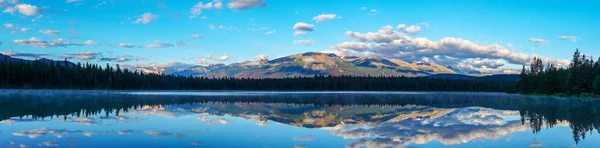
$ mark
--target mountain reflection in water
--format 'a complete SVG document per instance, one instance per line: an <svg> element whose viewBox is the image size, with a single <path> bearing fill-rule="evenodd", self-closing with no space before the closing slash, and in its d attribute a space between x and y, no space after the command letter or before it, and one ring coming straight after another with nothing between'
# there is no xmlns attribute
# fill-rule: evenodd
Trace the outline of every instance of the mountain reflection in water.
<svg viewBox="0 0 600 148"><path fill-rule="evenodd" d="M400 93L378 92L374 93L358 92L325 93L245 92L169 92L167 96L156 92L50 91L35 91L5 90L0 97L0 147L43 146L77 147L136 146L165 147L169 146L182 147L395 147L436 147L447 146L464 147L549 146L556 147L567 146L596 147L600 146L595 140L583 140L598 129L600 105L598 101L589 99L529 97L525 96L489 93ZM572 135L568 141L564 139L566 135Z"/></svg>

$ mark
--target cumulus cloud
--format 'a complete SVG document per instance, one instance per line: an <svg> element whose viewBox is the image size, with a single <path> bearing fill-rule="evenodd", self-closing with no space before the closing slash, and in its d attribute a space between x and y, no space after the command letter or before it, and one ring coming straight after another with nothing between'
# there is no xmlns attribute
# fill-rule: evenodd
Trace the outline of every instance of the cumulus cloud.
<svg viewBox="0 0 600 148"><path fill-rule="evenodd" d="M151 14L153 13L148 12L143 14L137 19L136 20L134 23L137 24L141 24L139 23L146 24L153 22L151 21L157 20L159 16L157 15Z"/></svg>
<svg viewBox="0 0 600 148"><path fill-rule="evenodd" d="M10 50L1 52L0 53L1 54L13 57L22 57L37 58L41 58L43 56L47 56L50 54L42 54L28 53L14 52L13 50Z"/></svg>
<svg viewBox="0 0 600 148"><path fill-rule="evenodd" d="M312 46L314 44L312 40L297 40L293 41L293 44L303 44L308 46Z"/></svg>
<svg viewBox="0 0 600 148"><path fill-rule="evenodd" d="M84 60L86 61L96 59L102 53L96 52L81 52L77 53L72 53L68 54L62 58L72 59L70 58L75 58L80 60Z"/></svg>
<svg viewBox="0 0 600 148"><path fill-rule="evenodd" d="M137 56L125 55L127 56L106 57L104 57L98 58L98 61L103 62L116 62L121 63L133 61L139 61L146 60L145 58Z"/></svg>
<svg viewBox="0 0 600 148"><path fill-rule="evenodd" d="M421 27L419 26L412 25L408 27L404 30L406 33L413 34L417 33L421 31Z"/></svg>
<svg viewBox="0 0 600 148"><path fill-rule="evenodd" d="M60 34L60 31L56 30L39 30L39 32L50 36L55 36Z"/></svg>
<svg viewBox="0 0 600 148"><path fill-rule="evenodd" d="M88 40L83 43L83 44L91 46L98 44L94 41L92 40Z"/></svg>
<svg viewBox="0 0 600 148"><path fill-rule="evenodd" d="M294 30L301 31L314 31L315 29L314 30L314 25L312 24L310 24L302 22L297 22L299 23L296 23L293 27Z"/></svg>
<svg viewBox="0 0 600 148"><path fill-rule="evenodd" d="M70 41L65 41L61 38L57 39L53 41L46 41L38 39L38 38L33 37L29 39L26 39L14 40L13 43L20 44L26 46L32 46L45 48L50 47L58 47L77 46L82 46L82 44L74 43L68 42Z"/></svg>
<svg viewBox="0 0 600 148"><path fill-rule="evenodd" d="M30 30L32 28L28 28L24 27L19 30L22 32L26 32Z"/></svg>
<svg viewBox="0 0 600 148"><path fill-rule="evenodd" d="M577 42L578 41L578 37L576 36L558 36L558 38L565 40L569 40L573 42Z"/></svg>
<svg viewBox="0 0 600 148"><path fill-rule="evenodd" d="M191 37L194 38L203 38L203 36L199 34L192 34Z"/></svg>
<svg viewBox="0 0 600 148"><path fill-rule="evenodd" d="M257 60L267 60L270 58L268 56L264 54L262 54L255 56L254 59Z"/></svg>
<svg viewBox="0 0 600 148"><path fill-rule="evenodd" d="M197 60L198 63L202 65L208 65L210 64L224 62L232 59L232 57L224 55L219 57L214 57L211 55L207 55L209 56L202 57Z"/></svg>
<svg viewBox="0 0 600 148"><path fill-rule="evenodd" d="M115 46L127 48L133 48L138 47L138 46L130 44L122 43L120 43L116 45Z"/></svg>
<svg viewBox="0 0 600 148"><path fill-rule="evenodd" d="M234 9L237 10L247 10L256 7L260 6L262 7L266 6L266 5L263 0L230 0L228 4L227 3L228 8Z"/></svg>
<svg viewBox="0 0 600 148"><path fill-rule="evenodd" d="M532 43L538 44L547 43L548 41L544 39L534 38L529 38L528 41Z"/></svg>
<svg viewBox="0 0 600 148"><path fill-rule="evenodd" d="M421 31L421 26L415 25L407 26L409 25L404 24L400 24L398 25L397 25L396 29L401 30L406 33L411 34L415 34ZM427 23L420 23L424 25L428 28L429 28L429 24Z"/></svg>
<svg viewBox="0 0 600 148"><path fill-rule="evenodd" d="M413 38L405 34L393 30L391 26L385 26L377 32L358 33L360 32L347 31L345 35L359 40L361 42L344 42L333 46L335 53L342 54L359 54L368 52L380 56L390 58L396 58L408 61L416 61L425 58L434 59L434 56L447 56L455 58L460 61L470 58L490 59L497 60L499 59L507 61L508 63L522 65L527 64L535 57L540 57L537 55L533 55L517 52L497 44L481 44L460 38L452 37L446 37L437 41L433 41L427 38ZM558 60L541 57L544 61L552 63L558 66L569 66L569 60Z"/></svg>
<svg viewBox="0 0 600 148"><path fill-rule="evenodd" d="M162 48L173 47L174 45L170 43L162 43L158 40L154 41L152 44L148 44L144 46L147 48Z"/></svg>
<svg viewBox="0 0 600 148"><path fill-rule="evenodd" d="M27 4L19 4L15 6L15 7L19 13L20 13L27 16L31 16L41 14L42 11L38 7Z"/></svg>
<svg viewBox="0 0 600 148"><path fill-rule="evenodd" d="M306 35L306 32L304 31L296 31L294 34L294 36L301 36Z"/></svg>
<svg viewBox="0 0 600 148"><path fill-rule="evenodd" d="M199 2L193 6L190 10L190 18L195 18L201 15L203 9L211 9L213 8L218 9L222 9L222 2L219 0L215 0L212 2L205 3L203 2Z"/></svg>
<svg viewBox="0 0 600 148"><path fill-rule="evenodd" d="M317 22L322 22L335 19L338 16L335 14L320 14L320 15L313 17L313 21L314 20Z"/></svg>

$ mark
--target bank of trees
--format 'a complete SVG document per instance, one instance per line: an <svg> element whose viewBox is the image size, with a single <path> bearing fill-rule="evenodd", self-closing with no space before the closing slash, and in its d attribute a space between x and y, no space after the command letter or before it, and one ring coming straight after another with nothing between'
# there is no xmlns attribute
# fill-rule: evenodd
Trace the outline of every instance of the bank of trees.
<svg viewBox="0 0 600 148"><path fill-rule="evenodd" d="M139 72L108 65L103 67L95 64L68 64L68 61L52 62L44 61L8 61L0 61L0 88L7 88L56 89L100 89L123 90L238 90L332 90L399 91L471 91L494 92L502 92L515 85L513 81L467 80L434 79L426 78L392 77L368 77L346 76L328 76L318 75L310 77L271 78L259 79L237 78L228 77L224 78L217 78L165 75Z"/></svg>
<svg viewBox="0 0 600 148"><path fill-rule="evenodd" d="M568 67L558 67L553 64L547 63L545 65L541 58L534 58L529 68L523 67L519 81L516 86L518 92L526 94L543 94L552 95L556 94L579 95L600 95L600 61L594 61L593 58L586 55L582 55L577 49L573 55L573 59Z"/></svg>

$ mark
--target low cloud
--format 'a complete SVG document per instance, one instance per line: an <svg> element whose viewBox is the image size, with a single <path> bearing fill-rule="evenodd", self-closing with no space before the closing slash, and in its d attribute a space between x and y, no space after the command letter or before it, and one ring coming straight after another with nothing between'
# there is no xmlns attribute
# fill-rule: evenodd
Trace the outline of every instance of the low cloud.
<svg viewBox="0 0 600 148"><path fill-rule="evenodd" d="M313 17L313 21L314 20L317 22L322 22L335 19L338 16L335 14L320 14L320 15Z"/></svg>
<svg viewBox="0 0 600 148"><path fill-rule="evenodd" d="M162 48L173 47L174 45L170 43L161 43L161 42L157 40L155 41L151 44L148 44L144 46L147 48Z"/></svg>
<svg viewBox="0 0 600 148"><path fill-rule="evenodd" d="M203 38L203 36L199 34L192 34L191 37L194 38Z"/></svg>
<svg viewBox="0 0 600 148"><path fill-rule="evenodd" d="M575 36L559 36L557 37L563 40L569 40L573 42L577 42L579 37Z"/></svg>
<svg viewBox="0 0 600 148"><path fill-rule="evenodd" d="M147 59L142 57L136 56L127 55L125 56L107 57L102 57L98 59L98 61L103 62L116 62L121 63L135 61L142 61Z"/></svg>
<svg viewBox="0 0 600 148"><path fill-rule="evenodd" d="M265 7L266 5L263 0L230 0L228 4L227 3L228 8L234 9L237 10L246 10L257 7Z"/></svg>
<svg viewBox="0 0 600 148"><path fill-rule="evenodd" d="M36 6L31 5L27 4L19 4L15 6L16 10L20 13L27 16L32 16L41 14L41 9Z"/></svg>
<svg viewBox="0 0 600 148"><path fill-rule="evenodd" d="M545 62L549 62L558 66L569 66L569 60L560 60L552 59L531 54L520 53L497 44L482 44L473 42L465 39L454 37L446 37L437 41L433 41L427 38L414 38L404 33L393 30L393 26L383 26L378 32L371 32L363 33L351 31L346 32L346 36L360 40L357 42L344 42L333 46L333 53L344 55L352 55L369 53L388 58L395 58L407 61L420 61L425 58L430 59L435 59L435 57L451 57L455 60L454 65L444 65L455 67L462 61L468 59L487 59L496 61L503 60L509 63L519 65L527 65L535 57L541 57ZM502 69L496 65L489 65L483 70L490 71L514 71L511 69ZM405 29L409 26L399 25L397 29Z"/></svg>
<svg viewBox="0 0 600 148"><path fill-rule="evenodd" d="M10 50L1 52L0 53L1 54L13 57L19 57L36 58L40 58L44 56L48 56L51 54L42 54L28 53L14 52L13 50Z"/></svg>
<svg viewBox="0 0 600 148"><path fill-rule="evenodd" d="M33 37L29 39L25 39L15 40L12 42L14 43L26 46L30 46L46 48L51 47L59 47L78 46L82 46L82 44L74 43L69 42L71 41L65 41L61 38L51 41L46 41L38 39L38 38Z"/></svg>
<svg viewBox="0 0 600 148"><path fill-rule="evenodd" d="M296 23L293 27L294 30L301 31L314 31L315 29L314 30L314 25L312 24L310 24L302 22L297 22L299 23Z"/></svg>
<svg viewBox="0 0 600 148"><path fill-rule="evenodd" d="M73 58L86 61L96 59L102 53L98 52L81 52L77 53L73 53L67 54L67 55L62 58L65 58L69 59Z"/></svg>
<svg viewBox="0 0 600 148"><path fill-rule="evenodd" d="M312 40L297 40L293 41L293 44L303 44L308 46L312 46L314 44Z"/></svg>
<svg viewBox="0 0 600 148"><path fill-rule="evenodd" d="M155 15L149 12L143 14L137 19L136 20L134 23L137 24L148 24L152 22L153 21L157 20L160 17L157 15Z"/></svg>
<svg viewBox="0 0 600 148"><path fill-rule="evenodd" d="M532 43L538 44L547 43L548 41L544 39L534 38L529 38L528 41Z"/></svg>
<svg viewBox="0 0 600 148"><path fill-rule="evenodd" d="M39 32L50 36L55 36L60 34L60 31L56 30L39 30Z"/></svg>

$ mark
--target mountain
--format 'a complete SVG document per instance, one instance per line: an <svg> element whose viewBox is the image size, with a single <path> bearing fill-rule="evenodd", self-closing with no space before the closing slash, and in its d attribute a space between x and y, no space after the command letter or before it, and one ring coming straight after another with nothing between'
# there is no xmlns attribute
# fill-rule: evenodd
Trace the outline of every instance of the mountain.
<svg viewBox="0 0 600 148"><path fill-rule="evenodd" d="M365 76L407 76L411 77L420 76L426 76L434 74L454 74L455 72L443 66L437 64L420 62L409 63L395 59L390 60L375 56L347 57L341 57L334 54L314 52L308 52L306 53L296 54L271 60L249 61L224 65L218 68L214 68L208 72L204 71L198 72L196 76L221 77L230 76L244 78L272 78L302 76L327 75L339 76L342 75ZM184 74L194 74L192 71L179 72L175 73L166 73L179 75Z"/></svg>
<svg viewBox="0 0 600 148"><path fill-rule="evenodd" d="M28 60L16 58L11 57L6 55L0 54L0 61L14 62L18 62L22 61L26 63L32 62L35 61L40 61L40 62L48 64L53 63L63 66L75 66L77 65L73 63L68 61L56 61L48 59L42 58L43 59L32 60Z"/></svg>
<svg viewBox="0 0 600 148"><path fill-rule="evenodd" d="M445 79L451 79L470 80L498 80L513 81L517 81L520 79L520 75L518 74L503 74L484 76L473 76L457 74L438 74L434 75L427 76L428 78Z"/></svg>

